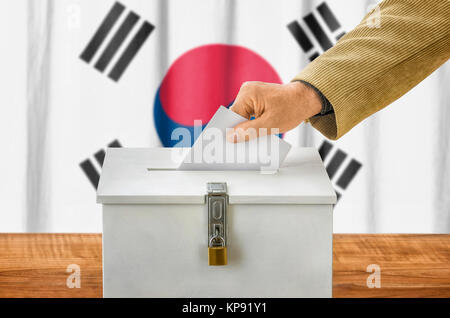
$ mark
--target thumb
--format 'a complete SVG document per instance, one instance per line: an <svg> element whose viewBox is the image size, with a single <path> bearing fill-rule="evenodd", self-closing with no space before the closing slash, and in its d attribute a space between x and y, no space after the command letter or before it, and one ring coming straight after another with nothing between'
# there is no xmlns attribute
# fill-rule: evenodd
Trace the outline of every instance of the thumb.
<svg viewBox="0 0 450 318"><path fill-rule="evenodd" d="M267 135L269 130L269 124L264 115L253 120L248 120L241 123L230 129L227 129L227 141L229 142L236 143L246 141L262 136Z"/></svg>

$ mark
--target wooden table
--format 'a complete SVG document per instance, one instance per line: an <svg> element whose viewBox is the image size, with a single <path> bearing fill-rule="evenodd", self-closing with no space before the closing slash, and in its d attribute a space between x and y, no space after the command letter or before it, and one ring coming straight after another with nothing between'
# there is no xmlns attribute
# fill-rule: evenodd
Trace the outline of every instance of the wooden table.
<svg viewBox="0 0 450 318"><path fill-rule="evenodd" d="M450 235L403 235L397 234L373 235L335 234L333 253L333 297L450 297ZM0 297L102 297L102 257L101 234L0 234ZM66 281L69 275L66 268L71 264L78 264L81 270L81 288L66 288ZM369 264L378 264L381 270L381 288L368 288L366 282L370 274L366 270Z"/></svg>

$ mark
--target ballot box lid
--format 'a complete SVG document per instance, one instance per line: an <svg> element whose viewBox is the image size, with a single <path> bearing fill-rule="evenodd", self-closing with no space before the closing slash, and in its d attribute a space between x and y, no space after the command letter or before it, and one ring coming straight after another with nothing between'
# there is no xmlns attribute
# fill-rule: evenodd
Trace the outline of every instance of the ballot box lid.
<svg viewBox="0 0 450 318"><path fill-rule="evenodd" d="M106 154L97 191L97 202L104 204L204 204L207 191L207 182L226 182L229 199L229 204L336 204L336 195L317 150L313 148L292 148L285 161L276 173L270 174L257 171L181 171L176 169L180 163L176 158L180 157L180 150L175 148L108 148Z"/></svg>

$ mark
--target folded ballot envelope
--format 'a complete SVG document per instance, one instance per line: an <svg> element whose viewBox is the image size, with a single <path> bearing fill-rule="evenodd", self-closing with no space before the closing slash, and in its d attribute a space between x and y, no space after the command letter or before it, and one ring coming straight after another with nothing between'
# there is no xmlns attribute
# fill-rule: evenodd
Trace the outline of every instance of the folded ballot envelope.
<svg viewBox="0 0 450 318"><path fill-rule="evenodd" d="M246 143L244 161L223 160L228 146L219 132L245 119L224 108L220 108L202 133L204 144L199 143L199 135L192 148L109 148L106 153L97 193L97 202L103 204L103 296L108 297L332 297L332 208L336 201L336 196L317 150L313 148L292 148L277 136L263 136L269 144L274 137L280 141L274 147L261 150L261 157L255 161L254 151L260 151L260 145ZM195 149L203 155L194 159ZM218 128L216 132L206 132L211 128ZM272 158L272 162L263 159Z"/></svg>
<svg viewBox="0 0 450 318"><path fill-rule="evenodd" d="M247 142L235 143L231 143L226 141L227 130L248 119L222 106L220 107L186 155L179 168L181 170L249 170L276 171L285 159L292 145L267 131L265 135L251 140ZM252 132L256 134L256 130Z"/></svg>

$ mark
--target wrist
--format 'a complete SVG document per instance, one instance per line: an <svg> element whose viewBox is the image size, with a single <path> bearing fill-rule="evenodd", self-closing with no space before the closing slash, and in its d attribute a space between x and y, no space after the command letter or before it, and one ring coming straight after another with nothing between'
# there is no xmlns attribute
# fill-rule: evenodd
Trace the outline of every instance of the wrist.
<svg viewBox="0 0 450 318"><path fill-rule="evenodd" d="M302 81L298 81L290 83L295 86L297 93L297 100L301 101L301 106L305 113L305 119L307 119L321 113L323 107L322 100L318 93L310 84Z"/></svg>

